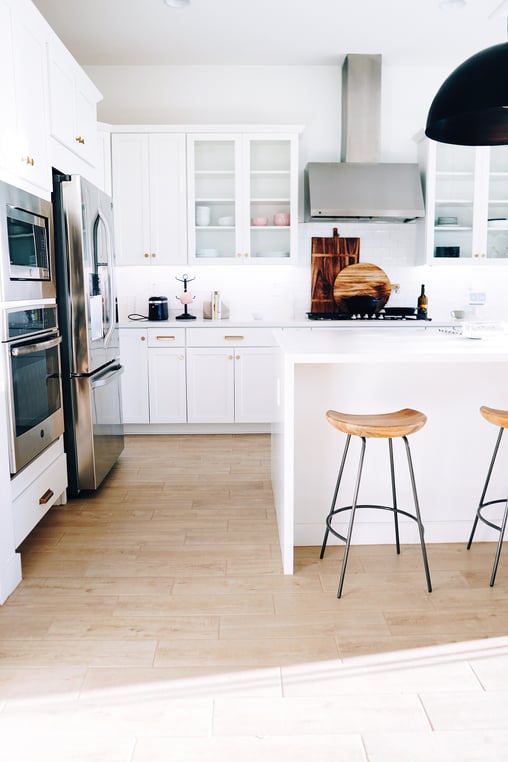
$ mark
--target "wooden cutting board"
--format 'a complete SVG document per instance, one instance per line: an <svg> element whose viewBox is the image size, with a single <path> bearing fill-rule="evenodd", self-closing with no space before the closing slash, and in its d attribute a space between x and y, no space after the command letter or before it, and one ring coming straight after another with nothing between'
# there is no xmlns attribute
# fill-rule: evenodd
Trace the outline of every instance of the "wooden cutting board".
<svg viewBox="0 0 508 762"><path fill-rule="evenodd" d="M379 300L376 311L382 309L388 300L391 292L391 283L385 272L379 267L373 264L365 263L359 263L348 266L340 271L336 277L333 290L334 300L339 312L348 312L343 299L354 296L370 296Z"/></svg>
<svg viewBox="0 0 508 762"><path fill-rule="evenodd" d="M334 286L337 275L342 269L359 262L360 248L360 238L340 238L337 228L333 228L333 237L313 237L311 253L311 311L316 313L337 312L337 308L334 299Z"/></svg>

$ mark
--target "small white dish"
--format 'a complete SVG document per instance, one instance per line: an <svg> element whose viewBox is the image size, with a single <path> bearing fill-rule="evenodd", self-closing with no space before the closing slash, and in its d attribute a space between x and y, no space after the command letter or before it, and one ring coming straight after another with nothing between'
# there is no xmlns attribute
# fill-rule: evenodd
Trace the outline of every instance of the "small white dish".
<svg viewBox="0 0 508 762"><path fill-rule="evenodd" d="M221 226L233 226L234 224L234 218L231 216L222 216L218 218L218 225Z"/></svg>

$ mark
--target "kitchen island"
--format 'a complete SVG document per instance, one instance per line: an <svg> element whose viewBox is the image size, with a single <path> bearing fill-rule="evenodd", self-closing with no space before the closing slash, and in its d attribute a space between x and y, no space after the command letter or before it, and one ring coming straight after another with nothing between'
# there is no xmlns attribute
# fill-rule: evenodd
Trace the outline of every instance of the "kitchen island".
<svg viewBox="0 0 508 762"><path fill-rule="evenodd" d="M292 574L294 545L320 546L345 438L325 421L325 411L330 408L351 413L379 413L410 407L423 411L429 419L425 427L410 439L426 539L427 543L467 541L497 433L479 414L480 405L508 408L508 335L500 325L491 330L473 332L476 338L468 338L451 329L416 323L403 329L379 324L329 329L287 328L274 332L280 348L279 391L279 417L272 429L272 475L284 570L285 574ZM388 449L383 440L369 441L359 502L391 504ZM352 543L393 543L393 520L388 512L359 511ZM394 443L399 507L412 506L404 452ZM339 504L350 504L357 461L352 456L339 497ZM401 521L401 544L418 542L416 526L408 521ZM506 494L508 486L500 468L491 483L496 497ZM497 540L497 534L485 527L478 528L477 540ZM353 440L350 451L356 453L360 443Z"/></svg>

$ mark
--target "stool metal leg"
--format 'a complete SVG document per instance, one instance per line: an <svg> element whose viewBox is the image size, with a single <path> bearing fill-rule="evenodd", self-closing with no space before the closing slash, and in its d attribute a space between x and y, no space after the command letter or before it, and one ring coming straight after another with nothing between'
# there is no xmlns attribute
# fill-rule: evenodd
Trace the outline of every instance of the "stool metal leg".
<svg viewBox="0 0 508 762"><path fill-rule="evenodd" d="M335 508L336 502L344 468L349 447L351 439L351 435L348 435L346 441L335 487L330 510L328 514L330 518ZM328 523L325 532L320 555L321 560L324 556L330 529Z"/></svg>
<svg viewBox="0 0 508 762"><path fill-rule="evenodd" d="M497 456L504 430L501 426L499 431L487 474L483 490L480 499L469 540L467 545L467 549L470 549L480 516L480 511L483 505L494 466ZM491 587L493 583L491 580Z"/></svg>
<svg viewBox="0 0 508 762"><path fill-rule="evenodd" d="M397 554L400 554L400 543L399 532L397 502L395 479L394 461L393 454L393 441L390 437L388 441L389 448L391 481L392 489L393 509L395 532Z"/></svg>
<svg viewBox="0 0 508 762"><path fill-rule="evenodd" d="M432 592L430 574L424 537L424 531L420 513L413 467L409 443L406 436L402 436L406 449L408 464L412 487L415 509L416 517L420 539L423 560L425 571L428 593Z"/></svg>
<svg viewBox="0 0 508 762"><path fill-rule="evenodd" d="M337 595L337 598L341 598L342 591L346 569L348 558L354 521L358 499L360 485L366 446L366 438L361 436L362 443L358 470L352 505L345 549L342 564Z"/></svg>
<svg viewBox="0 0 508 762"><path fill-rule="evenodd" d="M498 542L496 552L494 563L491 576L490 584L491 588L494 584L496 575L504 537L507 522L508 514L508 499L506 503L502 523L500 529L500 533Z"/></svg>

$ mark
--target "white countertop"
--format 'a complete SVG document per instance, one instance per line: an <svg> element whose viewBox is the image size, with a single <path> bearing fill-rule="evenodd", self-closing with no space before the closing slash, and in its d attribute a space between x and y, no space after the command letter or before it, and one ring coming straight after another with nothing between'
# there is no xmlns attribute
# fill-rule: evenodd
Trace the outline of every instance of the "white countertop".
<svg viewBox="0 0 508 762"><path fill-rule="evenodd" d="M357 327L346 327L340 331L332 330L309 331L293 330L288 327L274 331L275 337L285 355L294 363L314 363L421 362L483 362L487 361L506 362L508 358L508 334L500 331L473 339L452 332L447 328L429 324L419 326L410 324L404 331L393 331L393 322L388 326L376 324L361 330Z"/></svg>
<svg viewBox="0 0 508 762"><path fill-rule="evenodd" d="M332 330L348 328L362 329L371 328L377 331L382 328L393 329L412 329L423 328L427 326L438 327L446 327L457 326L459 322L450 320L439 322L408 320L340 320L336 321L322 320L311 320L304 317L300 319L290 319L282 320L272 319L268 320L238 319L225 319L218 321L200 318L193 320L180 320L170 319L166 321L132 320L124 320L119 323L119 328L155 328L159 327L180 328L219 328L223 326L233 326L241 328L308 328L322 330Z"/></svg>

